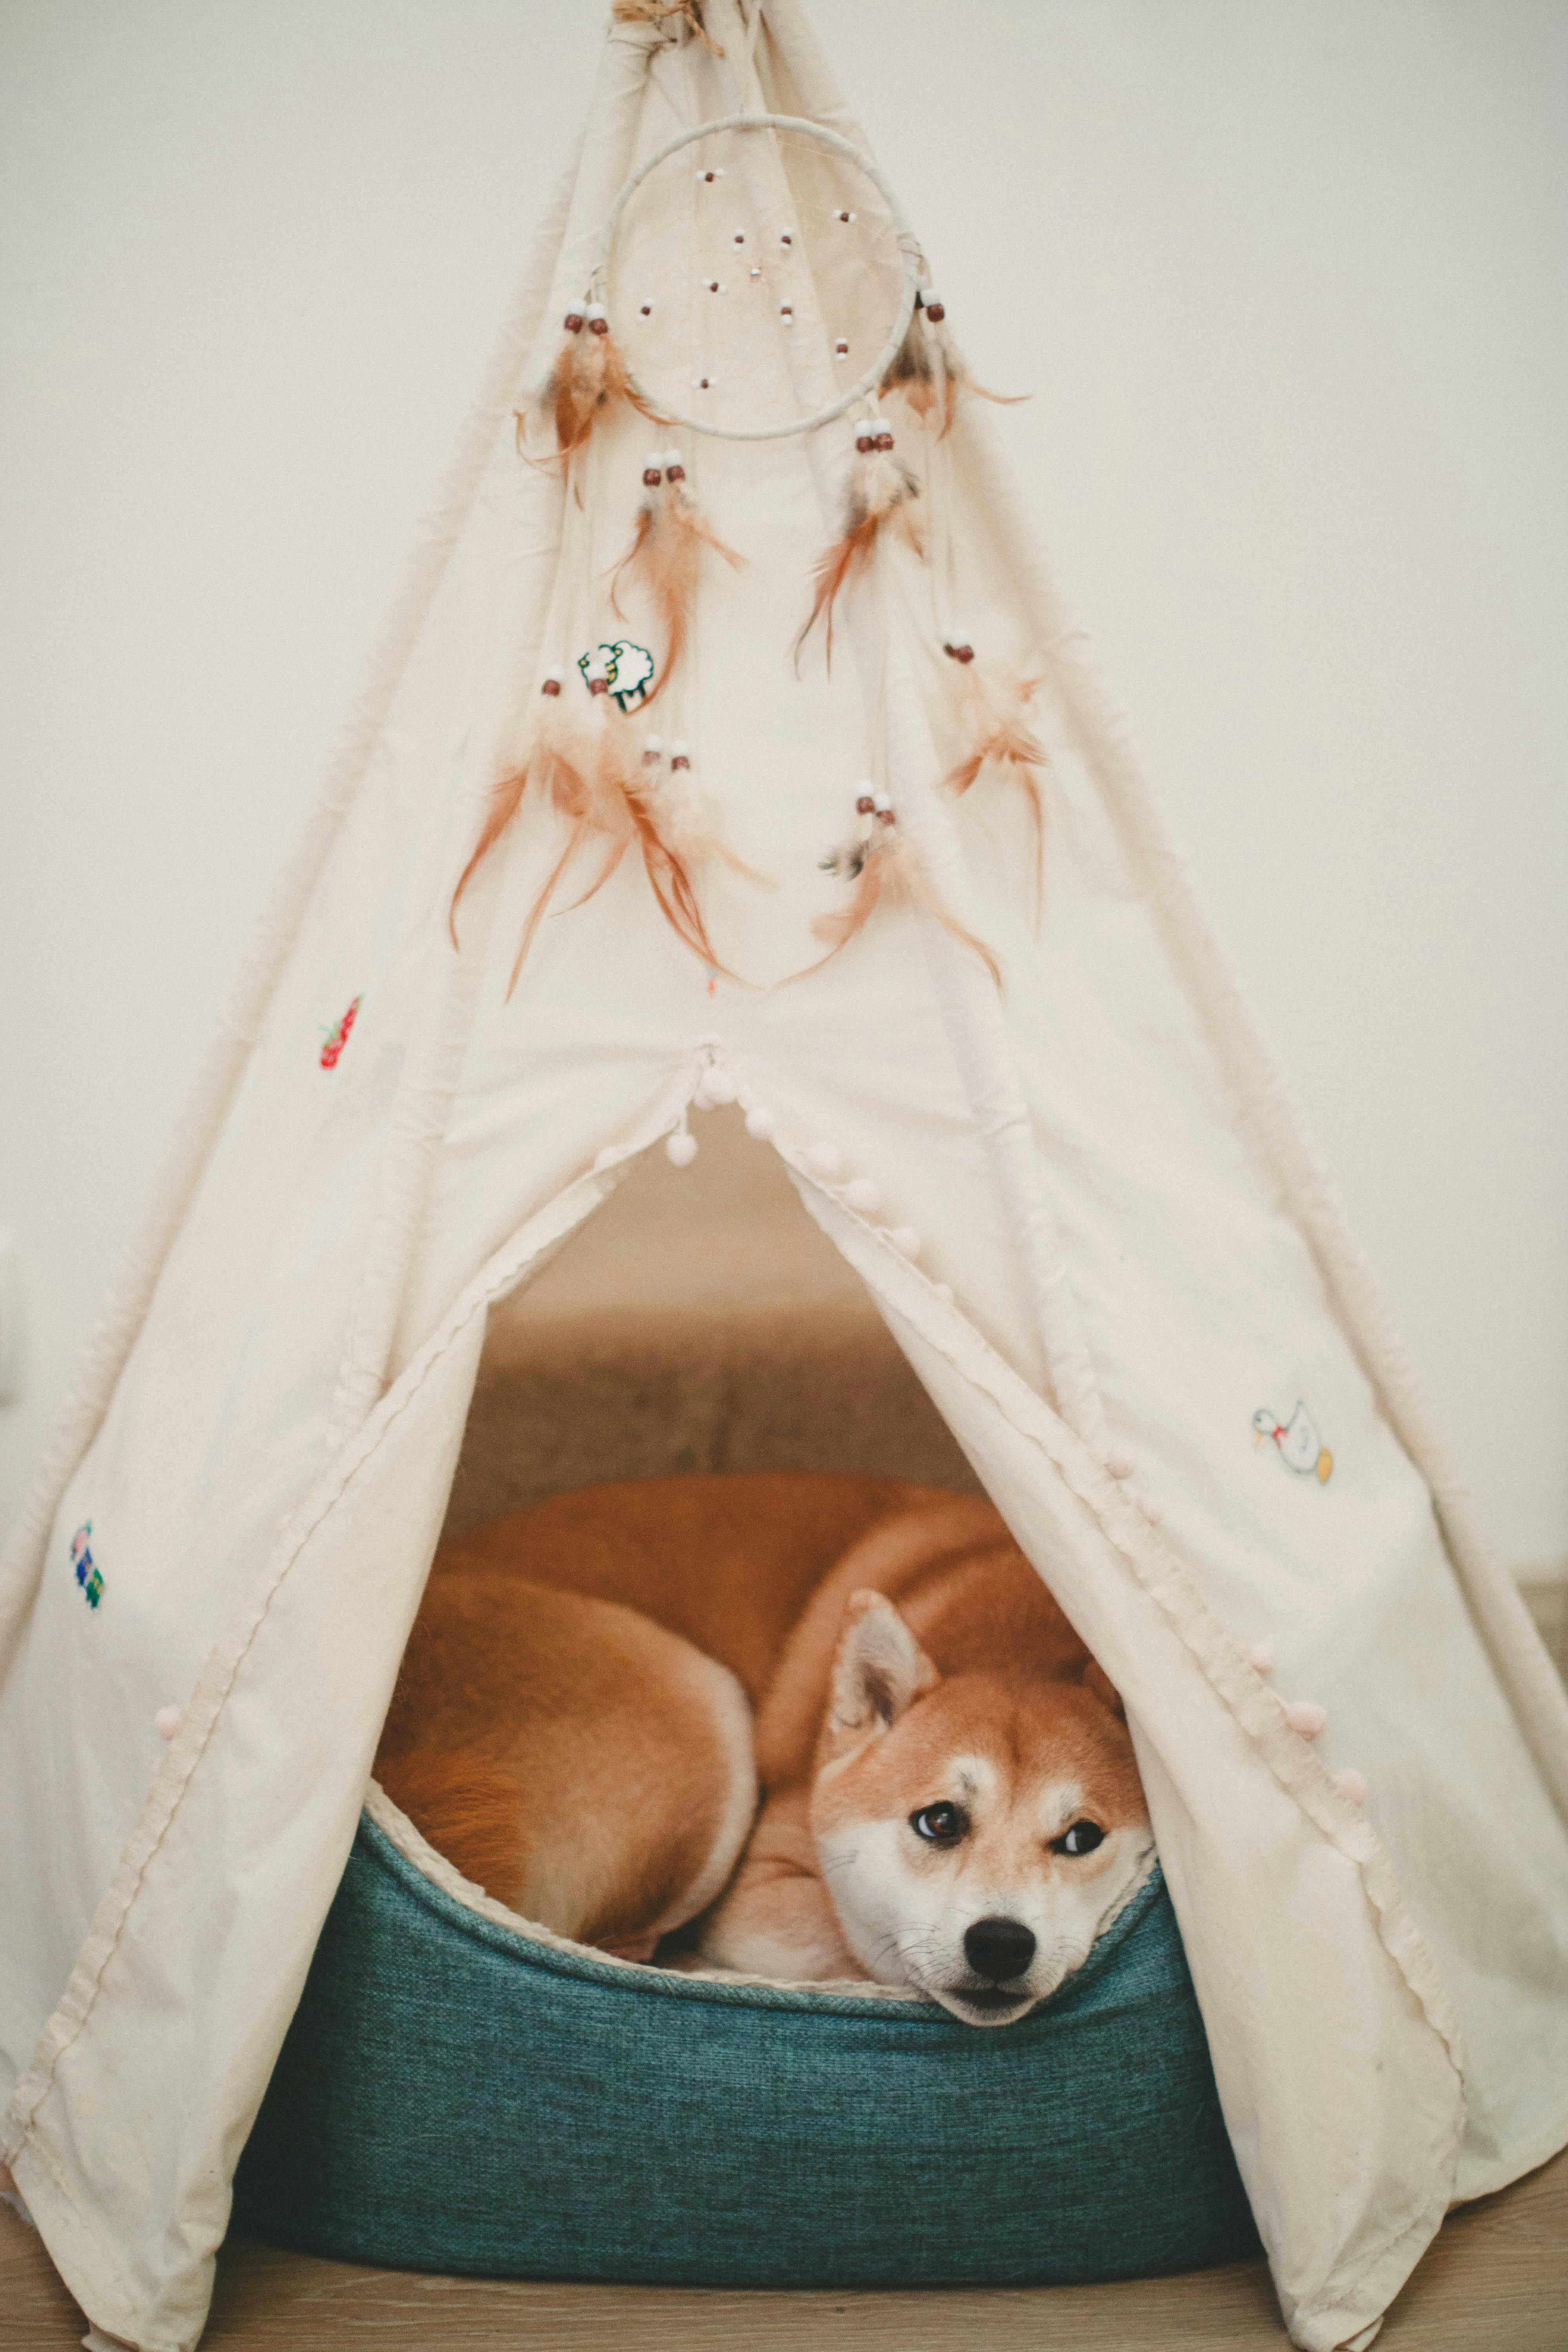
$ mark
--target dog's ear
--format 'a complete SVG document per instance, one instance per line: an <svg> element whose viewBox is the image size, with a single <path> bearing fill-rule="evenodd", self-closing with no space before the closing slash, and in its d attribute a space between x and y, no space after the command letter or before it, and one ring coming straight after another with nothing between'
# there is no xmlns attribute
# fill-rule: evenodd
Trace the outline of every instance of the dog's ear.
<svg viewBox="0 0 1568 2352"><path fill-rule="evenodd" d="M1101 1701L1118 1719L1125 1721L1125 1706L1121 1696L1098 1661L1091 1658L1087 1663L1081 1679L1084 1686Z"/></svg>
<svg viewBox="0 0 1568 2352"><path fill-rule="evenodd" d="M892 1603L879 1591L861 1590L849 1596L832 1674L826 1731L834 1744L895 1723L915 1698L939 1680L937 1671Z"/></svg>

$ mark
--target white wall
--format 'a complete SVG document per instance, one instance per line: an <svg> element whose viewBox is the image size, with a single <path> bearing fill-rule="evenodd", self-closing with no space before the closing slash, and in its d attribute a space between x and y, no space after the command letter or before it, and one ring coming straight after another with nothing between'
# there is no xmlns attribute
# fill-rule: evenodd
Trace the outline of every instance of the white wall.
<svg viewBox="0 0 1568 2352"><path fill-rule="evenodd" d="M957 327L987 382L1036 391L1007 428L1046 529L1191 845L1221 928L1250 980L1507 1556L1529 1570L1568 1559L1568 796L1563 775L1568 10L1545 0L834 0L818 10L826 43L923 233ZM4 832L0 1208L27 1255L29 1380L22 1403L0 1410L0 1517L13 1508L272 868L289 840L400 553L460 414L595 68L601 10L542 0L8 0L0 14L0 284L4 310Z"/></svg>

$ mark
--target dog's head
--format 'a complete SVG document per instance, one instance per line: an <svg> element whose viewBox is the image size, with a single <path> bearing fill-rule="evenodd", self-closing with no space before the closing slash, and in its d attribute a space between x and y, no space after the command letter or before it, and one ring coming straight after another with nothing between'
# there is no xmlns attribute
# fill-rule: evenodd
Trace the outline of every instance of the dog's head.
<svg viewBox="0 0 1568 2352"><path fill-rule="evenodd" d="M1044 1681L999 1670L940 1676L898 1612L883 1595L862 1591L850 1597L835 1663L811 1804L811 1822L824 1878L848 1947L875 1979L914 1985L968 2024L994 2025L1016 2021L1084 1961L1100 1929L1146 1871L1153 1846L1146 1806L1120 1701L1100 1669L1090 1664L1083 1682Z"/></svg>

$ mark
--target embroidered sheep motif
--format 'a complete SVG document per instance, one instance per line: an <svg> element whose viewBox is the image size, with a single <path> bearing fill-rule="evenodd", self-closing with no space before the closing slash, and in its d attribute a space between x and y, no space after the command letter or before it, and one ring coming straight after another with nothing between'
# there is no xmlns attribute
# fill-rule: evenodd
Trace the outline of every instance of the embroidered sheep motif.
<svg viewBox="0 0 1568 2352"><path fill-rule="evenodd" d="M1286 1466L1301 1475L1315 1474L1320 1483L1327 1483L1334 1465L1331 1454L1322 1444L1317 1428L1304 1402L1299 1400L1288 1423L1280 1423L1269 1408L1260 1408L1252 1418L1256 1444L1266 1438L1273 1440Z"/></svg>
<svg viewBox="0 0 1568 2352"><path fill-rule="evenodd" d="M578 666L586 682L593 669L606 677L611 692L623 713L641 703L646 698L655 674L656 665L647 648L624 639L614 644L601 644L578 657Z"/></svg>

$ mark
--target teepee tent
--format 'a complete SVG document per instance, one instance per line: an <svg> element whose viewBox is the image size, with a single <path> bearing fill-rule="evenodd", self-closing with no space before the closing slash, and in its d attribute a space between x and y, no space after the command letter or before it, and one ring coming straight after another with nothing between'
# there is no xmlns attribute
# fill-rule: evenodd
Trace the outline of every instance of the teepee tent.
<svg viewBox="0 0 1568 2352"><path fill-rule="evenodd" d="M0 1580L1 2155L94 2325L152 2352L184 2352L201 2334L229 2187L354 1836L378 1733L440 1527L490 1307L530 1278L654 1146L686 1155L691 1107L735 1100L869 1293L987 1489L1125 1697L1231 2137L1294 2340L1315 2352L1367 2340L1452 2201L1502 2187L1568 2142L1568 1706L1520 1602L1472 1525L1402 1351L1069 619L1036 553L909 229L793 0L617 5L586 130L303 838L277 888Z"/></svg>

